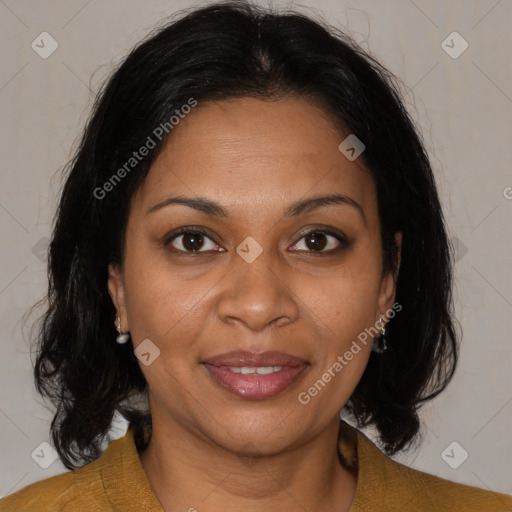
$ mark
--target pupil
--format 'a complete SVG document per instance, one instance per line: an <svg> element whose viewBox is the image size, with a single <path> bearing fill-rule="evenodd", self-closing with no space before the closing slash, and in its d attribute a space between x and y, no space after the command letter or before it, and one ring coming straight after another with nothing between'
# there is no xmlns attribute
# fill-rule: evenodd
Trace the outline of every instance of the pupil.
<svg viewBox="0 0 512 512"><path fill-rule="evenodd" d="M197 233L188 233L183 236L183 243L184 247L188 250L193 250L191 251L197 250L201 246L203 241L201 235Z"/></svg>
<svg viewBox="0 0 512 512"><path fill-rule="evenodd" d="M322 249L325 247L326 243L324 234L319 232L312 232L314 233L310 233L306 239L306 243L310 249Z"/></svg>

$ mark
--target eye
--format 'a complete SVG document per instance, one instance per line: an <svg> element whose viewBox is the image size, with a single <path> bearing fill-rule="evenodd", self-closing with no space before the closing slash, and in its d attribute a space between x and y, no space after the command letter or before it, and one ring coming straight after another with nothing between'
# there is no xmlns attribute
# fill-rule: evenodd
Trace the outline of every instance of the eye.
<svg viewBox="0 0 512 512"><path fill-rule="evenodd" d="M321 253L335 251L347 245L345 238L341 235L327 230L315 229L303 235L299 242L292 246L292 250L299 251L305 251Z"/></svg>
<svg viewBox="0 0 512 512"><path fill-rule="evenodd" d="M226 249L221 248L209 237L204 233L200 231L189 229L184 229L179 232L174 234L164 242L164 245L170 246L177 251L184 252L206 252L214 250L223 251Z"/></svg>
<svg viewBox="0 0 512 512"><path fill-rule="evenodd" d="M217 244L207 235L201 230L189 228L181 228L178 232L168 236L164 242L164 246L170 246L173 251L184 253L203 253L213 251L222 252L226 250ZM319 254L335 252L340 249L348 245L345 236L328 230L320 229L314 229L302 235L301 239L291 247L291 251L302 251Z"/></svg>

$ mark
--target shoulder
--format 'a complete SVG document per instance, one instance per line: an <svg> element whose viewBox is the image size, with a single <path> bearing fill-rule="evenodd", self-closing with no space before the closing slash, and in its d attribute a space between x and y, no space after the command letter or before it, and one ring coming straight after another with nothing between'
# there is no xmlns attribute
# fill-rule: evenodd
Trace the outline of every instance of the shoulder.
<svg viewBox="0 0 512 512"><path fill-rule="evenodd" d="M454 482L410 468L390 459L390 463L394 469L394 480L396 485L401 506L405 506L403 502L407 502L407 510L413 511L428 510L447 511L483 512L512 512L512 496L464 484Z"/></svg>
<svg viewBox="0 0 512 512"><path fill-rule="evenodd" d="M93 510L97 512L111 512L115 510L127 510L164 512L161 507L149 484L139 459L133 429L128 429L124 436L110 442L107 448L98 459L82 467L32 484L0 500L0 512L89 512Z"/></svg>
<svg viewBox="0 0 512 512"><path fill-rule="evenodd" d="M79 468L33 483L14 493L0 499L0 512L37 511L45 512L54 511L64 512L92 510L104 511L112 510L106 499L102 482L102 470L109 455L109 450L112 445L111 443L106 451L97 460Z"/></svg>
<svg viewBox="0 0 512 512"><path fill-rule="evenodd" d="M392 459L385 454L365 435L350 425L348 437L354 437L357 450L358 481L353 510L376 510L418 512L432 511L445 512L465 510L463 512L512 512L512 496L450 481L406 466Z"/></svg>
<svg viewBox="0 0 512 512"><path fill-rule="evenodd" d="M83 486L84 478L78 478L74 471L48 478L34 483L0 500L0 512L42 511L67 511L90 510L94 507L94 510L102 510L97 507L99 500L94 498L96 494L92 488L87 490ZM93 477L88 483L87 488L94 481Z"/></svg>

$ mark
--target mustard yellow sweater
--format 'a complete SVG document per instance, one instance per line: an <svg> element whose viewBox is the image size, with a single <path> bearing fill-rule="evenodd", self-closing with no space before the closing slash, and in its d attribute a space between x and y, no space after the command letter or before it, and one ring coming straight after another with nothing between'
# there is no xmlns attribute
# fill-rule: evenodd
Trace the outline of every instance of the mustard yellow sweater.
<svg viewBox="0 0 512 512"><path fill-rule="evenodd" d="M455 483L409 468L389 458L365 435L345 422L340 421L339 454L347 465L355 470L358 479L355 497L350 512L512 512L512 496ZM129 429L124 437L111 442L100 458L84 467L34 483L0 500L0 512L37 512L41 511L90 512L116 511L121 512L162 512L162 508L152 490L141 465L133 438L133 429Z"/></svg>

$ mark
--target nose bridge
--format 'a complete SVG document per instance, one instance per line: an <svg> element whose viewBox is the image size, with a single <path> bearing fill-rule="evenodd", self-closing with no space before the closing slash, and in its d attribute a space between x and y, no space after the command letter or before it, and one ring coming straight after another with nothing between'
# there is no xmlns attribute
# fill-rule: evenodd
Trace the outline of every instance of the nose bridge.
<svg viewBox="0 0 512 512"><path fill-rule="evenodd" d="M270 251L262 253L262 248L258 250L253 241L241 242L232 261L232 269L226 277L225 288L219 299L218 314L223 322L238 322L255 331L261 331L268 325L278 320L291 322L298 316L297 304L289 287L283 281L284 274L280 269L278 258L272 258Z"/></svg>

